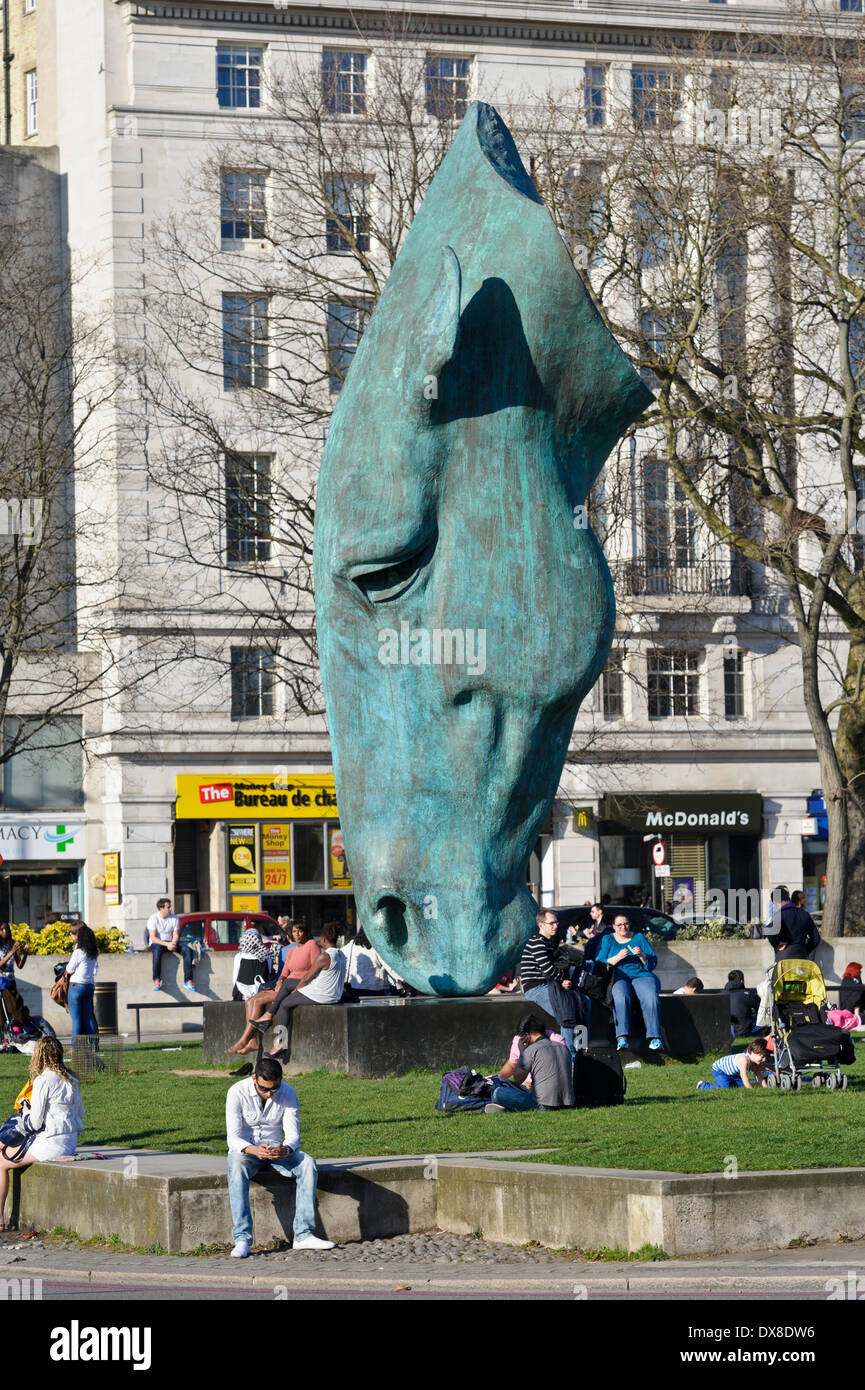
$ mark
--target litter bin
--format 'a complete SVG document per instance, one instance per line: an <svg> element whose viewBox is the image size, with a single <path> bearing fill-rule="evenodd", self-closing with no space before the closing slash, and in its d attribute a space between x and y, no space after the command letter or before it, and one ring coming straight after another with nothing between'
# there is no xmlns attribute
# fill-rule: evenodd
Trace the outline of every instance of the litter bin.
<svg viewBox="0 0 865 1390"><path fill-rule="evenodd" d="M97 981L95 985L94 996L94 1011L100 1036L114 1036L118 1035L117 988L116 982L107 981L103 982Z"/></svg>

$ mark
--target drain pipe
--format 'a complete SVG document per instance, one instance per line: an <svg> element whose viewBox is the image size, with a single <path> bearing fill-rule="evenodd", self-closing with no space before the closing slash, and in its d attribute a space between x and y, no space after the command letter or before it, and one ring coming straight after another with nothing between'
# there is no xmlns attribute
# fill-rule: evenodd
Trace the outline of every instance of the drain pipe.
<svg viewBox="0 0 865 1390"><path fill-rule="evenodd" d="M11 88L10 84L11 70L14 55L9 49L10 36L9 31L9 0L2 0L3 14L3 59L4 81L4 144L11 145Z"/></svg>

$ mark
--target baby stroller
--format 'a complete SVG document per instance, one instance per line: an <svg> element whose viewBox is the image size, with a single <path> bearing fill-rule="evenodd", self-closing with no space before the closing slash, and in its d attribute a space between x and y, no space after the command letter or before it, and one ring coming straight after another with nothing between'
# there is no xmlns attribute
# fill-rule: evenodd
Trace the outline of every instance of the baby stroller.
<svg viewBox="0 0 865 1390"><path fill-rule="evenodd" d="M827 995L822 974L816 963L802 958L776 962L770 977L772 1004L772 1035L774 1050L774 1075L767 1075L767 1083L785 1090L800 1090L806 1079L816 1088L824 1084L827 1090L847 1089L848 1079L841 1071L841 1065L849 1065L855 1057L852 1040L847 1032L826 1022Z"/></svg>
<svg viewBox="0 0 865 1390"><path fill-rule="evenodd" d="M52 1027L43 1017L31 1015L14 986L0 990L0 1053L12 1051L25 1050L26 1045L35 1043L39 1038L56 1036Z"/></svg>

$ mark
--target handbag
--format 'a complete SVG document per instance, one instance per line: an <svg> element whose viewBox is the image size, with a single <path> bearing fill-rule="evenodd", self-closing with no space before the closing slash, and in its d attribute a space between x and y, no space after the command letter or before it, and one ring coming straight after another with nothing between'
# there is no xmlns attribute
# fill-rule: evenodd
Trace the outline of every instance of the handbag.
<svg viewBox="0 0 865 1390"><path fill-rule="evenodd" d="M66 967L64 965L62 974L60 973L49 991L49 996L55 1004L68 1010L68 978L65 972ZM59 970L55 967L55 974Z"/></svg>
<svg viewBox="0 0 865 1390"><path fill-rule="evenodd" d="M598 1002L606 1002L612 985L613 969L604 962L593 960L587 960L577 974L574 981L575 987L589 998Z"/></svg>
<svg viewBox="0 0 865 1390"><path fill-rule="evenodd" d="M24 1157L41 1130L34 1129L27 1115L17 1113L8 1118L0 1128L0 1155L6 1161L17 1162Z"/></svg>

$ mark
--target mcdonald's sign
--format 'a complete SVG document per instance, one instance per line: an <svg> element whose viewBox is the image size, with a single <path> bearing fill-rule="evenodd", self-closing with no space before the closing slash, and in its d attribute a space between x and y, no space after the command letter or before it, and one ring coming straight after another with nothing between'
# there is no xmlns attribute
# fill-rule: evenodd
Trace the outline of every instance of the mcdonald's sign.
<svg viewBox="0 0 865 1390"><path fill-rule="evenodd" d="M582 807L574 807L572 815L572 829L576 832L592 832L595 827L595 817L594 808L584 806Z"/></svg>

